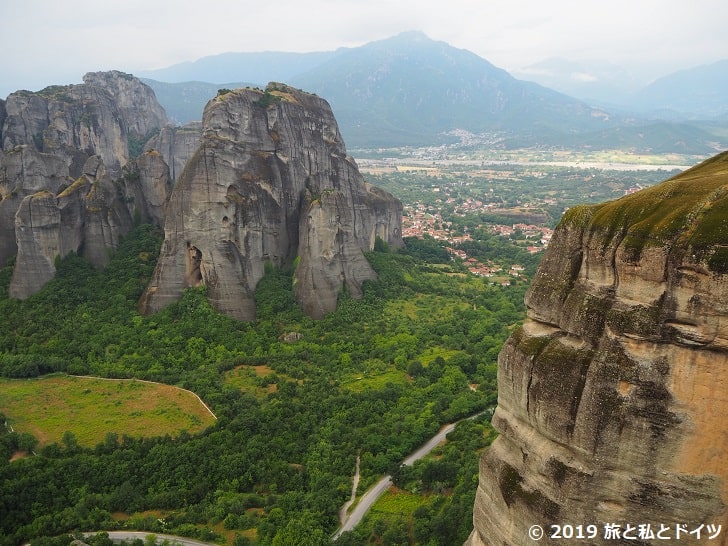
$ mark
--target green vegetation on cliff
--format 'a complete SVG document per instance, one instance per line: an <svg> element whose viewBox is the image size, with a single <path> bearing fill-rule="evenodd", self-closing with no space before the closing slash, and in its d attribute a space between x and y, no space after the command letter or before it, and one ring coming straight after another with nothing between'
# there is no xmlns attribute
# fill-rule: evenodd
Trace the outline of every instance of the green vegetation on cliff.
<svg viewBox="0 0 728 546"><path fill-rule="evenodd" d="M624 238L624 244L638 256L645 246L678 246L686 248L699 257L707 257L712 270L728 271L728 263L723 246L728 238L728 159L728 151L714 157L662 183L625 197L595 207L589 229L605 232L605 245L615 237Z"/></svg>

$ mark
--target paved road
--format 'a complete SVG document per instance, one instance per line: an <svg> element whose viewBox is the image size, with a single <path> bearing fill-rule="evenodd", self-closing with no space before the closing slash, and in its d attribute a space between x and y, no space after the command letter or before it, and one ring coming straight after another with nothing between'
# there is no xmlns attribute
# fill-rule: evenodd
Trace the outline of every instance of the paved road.
<svg viewBox="0 0 728 546"><path fill-rule="evenodd" d="M342 525L333 536L333 540L337 540L343 533L353 530L371 507L386 490L392 485L391 476L385 476L363 495L354 509L346 518ZM433 450L436 446L446 439L446 435L452 431L460 421L457 423L449 424L440 429L438 433L417 450L404 459L402 464L410 466ZM156 534L158 543L166 539L183 546L215 546L214 544L202 542L182 537L167 535ZM143 532L109 531L109 536L113 541L132 540L139 538L143 541L149 535L154 533ZM465 419L474 419L486 413L485 411L469 417Z"/></svg>
<svg viewBox="0 0 728 546"><path fill-rule="evenodd" d="M217 546L213 543L209 543L198 541L184 537L160 534L148 532L120 531L107 531L110 539L115 542L120 542L124 540L131 541L137 539L145 541L147 536L152 535L156 535L158 544L166 540L168 540L170 544L177 544L183 546ZM91 534L98 534L96 533L88 533Z"/></svg>
<svg viewBox="0 0 728 546"><path fill-rule="evenodd" d="M392 484L391 477L386 476L371 488L362 496L354 510L349 514L344 523L334 535L332 540L337 540L342 533L350 531L359 523L366 513L378 499Z"/></svg>
<svg viewBox="0 0 728 546"><path fill-rule="evenodd" d="M361 521L367 512L384 492L392 485L391 476L385 476L363 495L354 509L348 516L342 525L333 536L333 540L337 540L342 533L350 531ZM404 459L402 464L410 466L433 450L436 446L446 439L446 435L450 433L456 427L457 423L453 423L445 426L434 436L427 442L417 450ZM483 414L486 412L481 412L466 419L473 419Z"/></svg>

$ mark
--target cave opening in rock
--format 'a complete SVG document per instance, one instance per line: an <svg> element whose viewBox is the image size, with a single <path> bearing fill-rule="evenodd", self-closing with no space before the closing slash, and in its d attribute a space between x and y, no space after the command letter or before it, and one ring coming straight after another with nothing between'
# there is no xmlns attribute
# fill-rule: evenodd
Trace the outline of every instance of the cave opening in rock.
<svg viewBox="0 0 728 546"><path fill-rule="evenodd" d="M186 275L185 279L187 286L196 287L203 284L203 280L200 267L201 265L202 252L196 247L188 242L187 245Z"/></svg>

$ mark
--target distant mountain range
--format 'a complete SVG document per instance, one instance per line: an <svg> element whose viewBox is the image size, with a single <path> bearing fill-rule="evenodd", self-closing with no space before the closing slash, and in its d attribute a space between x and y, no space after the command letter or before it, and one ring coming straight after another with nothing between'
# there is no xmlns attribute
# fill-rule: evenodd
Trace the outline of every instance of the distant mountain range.
<svg viewBox="0 0 728 546"><path fill-rule="evenodd" d="M501 146L563 145L614 148L633 148L640 151L682 151L686 153L713 153L724 145L711 124L698 126L691 120L708 119L723 128L728 111L728 97L712 90L709 110L691 89L689 81L699 75L702 82L710 76L693 72L674 74L677 79L662 86L659 81L648 88L621 95L613 90L610 101L595 101L591 104L534 82L518 79L471 52L433 40L418 32L410 32L355 48L342 48L332 52L300 53L271 52L251 53L227 53L140 74L153 89L171 117L180 123L200 119L204 104L222 88L253 86L263 87L270 81L280 81L322 96L330 103L349 148L435 145L454 141L466 134L470 141L497 143ZM658 123L655 115L638 117L630 112L647 110L668 112ZM641 108L630 108L626 96ZM618 74L619 70L606 67L601 70ZM714 76L717 86L723 80ZM727 70L720 64L715 70Z"/></svg>
<svg viewBox="0 0 728 546"><path fill-rule="evenodd" d="M513 74L520 79L531 80L589 103L613 110L628 111L648 116L674 120L697 119L711 120L728 114L728 59L705 65L683 70L655 79L645 78L645 74L636 74L614 64L594 61L573 61L557 58L551 58L529 66Z"/></svg>
<svg viewBox="0 0 728 546"><path fill-rule="evenodd" d="M728 114L728 59L711 64L679 71L659 79L642 89L633 96L630 103L633 107L642 111L649 111L674 112L676 116L692 119L717 119L721 117L725 119Z"/></svg>
<svg viewBox="0 0 728 546"><path fill-rule="evenodd" d="M635 74L620 66L612 63L596 61L575 61L562 58L549 58L512 72L513 76L523 80L532 81L592 104L596 103L602 105L623 107L628 98L650 82L642 78L642 74Z"/></svg>
<svg viewBox="0 0 728 546"><path fill-rule="evenodd" d="M454 130L463 130L472 133L505 133L537 138L544 134L564 134L601 129L614 123L605 112L589 107L584 103L536 84L519 80L469 51L454 48L445 43L431 40L421 33L405 33L389 39L370 43L361 47L344 51L315 68L292 78L291 83L329 99L340 123L357 145L362 146L432 143L437 136L443 137Z"/></svg>

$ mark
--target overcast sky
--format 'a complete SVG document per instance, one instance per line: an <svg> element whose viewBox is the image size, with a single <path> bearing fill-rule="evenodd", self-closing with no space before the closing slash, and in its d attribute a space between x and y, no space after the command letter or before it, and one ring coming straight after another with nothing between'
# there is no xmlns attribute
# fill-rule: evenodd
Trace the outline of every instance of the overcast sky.
<svg viewBox="0 0 728 546"><path fill-rule="evenodd" d="M728 58L728 2L724 0L479 0L173 0L7 0L2 7L0 41L0 98L17 89L38 90L50 84L80 83L84 72L115 69L127 72L161 68L215 54L232 51L325 51L344 46L353 47L411 30L422 31L430 37L473 52L511 73L548 57L609 61L630 68L655 71L655 76Z"/></svg>

